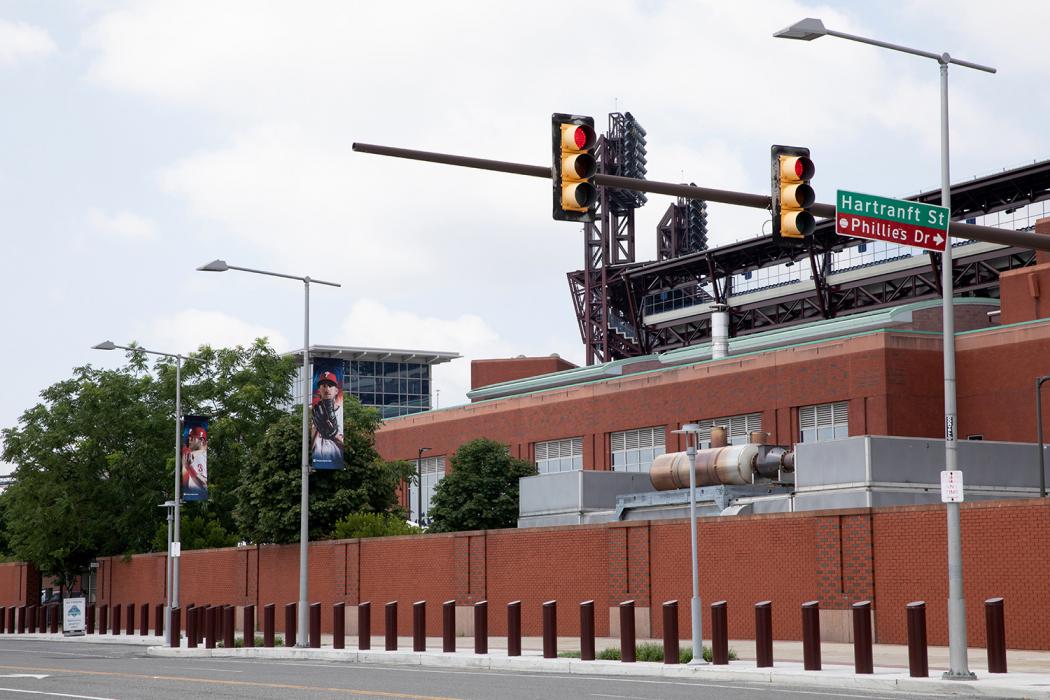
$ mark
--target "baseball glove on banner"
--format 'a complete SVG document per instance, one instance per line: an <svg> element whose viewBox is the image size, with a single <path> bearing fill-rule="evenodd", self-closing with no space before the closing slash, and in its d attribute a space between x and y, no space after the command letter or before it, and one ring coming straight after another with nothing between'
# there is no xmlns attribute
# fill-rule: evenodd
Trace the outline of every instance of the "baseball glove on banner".
<svg viewBox="0 0 1050 700"><path fill-rule="evenodd" d="M324 399L313 405L312 412L312 416L313 424L319 435L323 438L329 440L334 440L337 436L339 427L337 420L335 405L334 401L330 399Z"/></svg>

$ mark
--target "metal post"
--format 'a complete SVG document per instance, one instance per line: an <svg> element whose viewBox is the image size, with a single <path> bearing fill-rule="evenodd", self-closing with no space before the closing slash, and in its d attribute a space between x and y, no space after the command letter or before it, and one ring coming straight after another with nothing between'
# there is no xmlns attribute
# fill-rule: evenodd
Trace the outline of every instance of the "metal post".
<svg viewBox="0 0 1050 700"><path fill-rule="evenodd" d="M309 524L309 424L311 386L309 344L309 300L310 278L304 277L304 321L303 380L302 447L300 547L298 631L296 646L307 647L308 626L308 558Z"/></svg>
<svg viewBox="0 0 1050 700"><path fill-rule="evenodd" d="M1041 388L1043 383L1050 380L1050 375L1036 378L1036 413L1037 431L1040 497L1046 497L1045 463L1044 447L1043 422L1041 404Z"/></svg>
<svg viewBox="0 0 1050 700"><path fill-rule="evenodd" d="M179 609L179 590L181 547L180 530L181 479L182 475L181 456L181 435L182 425L181 402L181 357L176 354L176 401L175 462L174 477L175 481L173 535L169 555L172 573L170 592L169 615L171 609ZM171 628L170 618L166 627Z"/></svg>
<svg viewBox="0 0 1050 700"><path fill-rule="evenodd" d="M706 664L702 652L701 603L699 592L698 567L698 541L696 507L696 434L697 426L693 424L686 424L682 429L687 435L687 454L690 467L689 471L690 493L690 528L691 550L692 586L691 611L692 649L692 658L689 662L690 665L701 665Z"/></svg>
<svg viewBox="0 0 1050 700"><path fill-rule="evenodd" d="M663 634L664 664L676 664L680 663L680 657L678 627L678 600L663 602Z"/></svg>
<svg viewBox="0 0 1050 700"><path fill-rule="evenodd" d="M594 600L588 600L580 603L580 634L581 660L586 661L593 661L595 658L595 637L594 604Z"/></svg>
<svg viewBox="0 0 1050 700"><path fill-rule="evenodd" d="M167 540L166 573L166 595L162 613L165 622L163 626L164 632L164 643L168 644L170 640L171 626L172 574L172 559L171 555L173 530L173 504L166 507L167 515ZM178 472L180 468L178 460L176 463L176 471Z"/></svg>
<svg viewBox="0 0 1050 700"><path fill-rule="evenodd" d="M507 617L508 621L507 626L508 631L507 650L507 656L521 656L521 600L509 602L507 608Z"/></svg>
<svg viewBox="0 0 1050 700"><path fill-rule="evenodd" d="M423 451L422 447L418 452L417 457L417 514L416 522L417 526L422 527L422 481L421 458Z"/></svg>

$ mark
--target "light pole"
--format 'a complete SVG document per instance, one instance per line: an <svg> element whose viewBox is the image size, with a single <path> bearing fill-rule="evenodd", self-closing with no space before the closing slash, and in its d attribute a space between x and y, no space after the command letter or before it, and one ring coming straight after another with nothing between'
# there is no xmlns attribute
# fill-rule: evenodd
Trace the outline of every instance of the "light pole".
<svg viewBox="0 0 1050 700"><path fill-rule="evenodd" d="M342 286L337 283L313 279L308 276L297 276L229 265L223 260L218 259L197 268L198 271L222 272L234 270L301 281L304 285L304 334L302 378L303 387L301 486L301 500L299 590L297 636L296 647L307 647L309 643L308 634L308 572L309 512L309 426L311 387L309 347L309 292L311 283L337 287Z"/></svg>
<svg viewBox="0 0 1050 700"><path fill-rule="evenodd" d="M702 652L702 631L701 602L699 592L698 563L698 540L696 506L696 456L699 428L697 424L689 423L682 425L681 430L671 431L676 434L685 434L687 443L687 455L689 463L690 511L690 523L692 579L691 618L692 640L692 658L689 665L701 665L706 664Z"/></svg>
<svg viewBox="0 0 1050 700"><path fill-rule="evenodd" d="M418 449L417 460L417 526L422 527L422 504L423 500L422 495L422 478L421 459L424 452L432 450L430 447L422 447Z"/></svg>
<svg viewBox="0 0 1050 700"><path fill-rule="evenodd" d="M941 203L951 214L950 191L948 111L948 65L953 64L995 74L996 68L952 58L947 52L939 54L827 29L819 19L807 18L775 34L774 37L809 41L827 35L936 60L940 70L941 190ZM944 679L971 680L977 677L968 669L965 606L963 591L960 507L959 502L948 502L947 507L947 527L949 583L948 617L949 627L949 670L943 674ZM945 427L945 470L957 471L957 425L955 347L954 329L952 243L949 230L948 240L942 258L942 294Z"/></svg>
<svg viewBox="0 0 1050 700"><path fill-rule="evenodd" d="M170 622L172 579L172 557L170 556L173 531L173 510L175 501L171 500L157 506L166 509L167 531L167 550L170 554L166 558L166 585L167 597L164 615L165 622L163 636L166 645L170 642L171 627Z"/></svg>
<svg viewBox="0 0 1050 700"><path fill-rule="evenodd" d="M179 608L179 563L181 555L180 524L181 480L181 429L182 425L181 404L181 362L189 358L180 355L137 347L117 345L108 340L93 346L93 349L104 350L122 349L128 351L174 358L176 366L175 398L175 453L174 498L172 502L173 515L173 527L169 534L168 563L169 578L168 583L167 609L165 613L165 623L166 634L170 634L171 610Z"/></svg>
<svg viewBox="0 0 1050 700"><path fill-rule="evenodd" d="M1046 497L1046 484L1045 477L1043 425L1041 403L1041 390L1042 384L1050 380L1050 375L1036 378L1036 410L1039 472L1040 497Z"/></svg>

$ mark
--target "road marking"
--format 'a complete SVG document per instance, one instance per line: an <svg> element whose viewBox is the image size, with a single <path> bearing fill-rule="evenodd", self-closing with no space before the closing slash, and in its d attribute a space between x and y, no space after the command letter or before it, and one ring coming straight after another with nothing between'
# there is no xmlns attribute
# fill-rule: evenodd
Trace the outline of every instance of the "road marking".
<svg viewBox="0 0 1050 700"><path fill-rule="evenodd" d="M34 678L39 680L49 677L47 674L1 674L0 678Z"/></svg>
<svg viewBox="0 0 1050 700"><path fill-rule="evenodd" d="M652 700L649 697L637 696L613 695L607 694L596 694L592 693L591 696L593 697L610 698L614 698L626 700Z"/></svg>
<svg viewBox="0 0 1050 700"><path fill-rule="evenodd" d="M192 670L196 670L213 672L222 673L244 673L246 671L221 668L193 667L180 667L181 669Z"/></svg>
<svg viewBox="0 0 1050 700"><path fill-rule="evenodd" d="M55 654L78 657L83 657L105 659L116 659L122 657L114 656L109 656L101 654L94 654L70 652L61 651L48 649L49 650L33 649L20 649L5 647L0 647L0 652L7 652L33 654L38 656L42 654Z"/></svg>
<svg viewBox="0 0 1050 700"><path fill-rule="evenodd" d="M72 698L80 700L118 700L114 698L110 698L94 696L89 696L52 692L7 688L0 687L0 691L14 693L31 694L35 694L56 697Z"/></svg>

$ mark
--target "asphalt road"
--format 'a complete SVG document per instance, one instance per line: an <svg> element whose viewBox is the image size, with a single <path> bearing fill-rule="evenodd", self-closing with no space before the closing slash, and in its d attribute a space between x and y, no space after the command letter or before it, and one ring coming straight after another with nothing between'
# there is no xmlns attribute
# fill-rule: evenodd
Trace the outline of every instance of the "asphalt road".
<svg viewBox="0 0 1050 700"><path fill-rule="evenodd" d="M251 659L154 658L146 656L143 646L21 640L0 640L0 698L75 698L85 700L220 698L356 698L426 700L650 700L654 698L741 700L788 698L799 700L828 700L835 698L914 700L920 695L900 692L871 692L830 688L778 688L765 684L733 684L612 677L428 668L302 661L274 661Z"/></svg>

